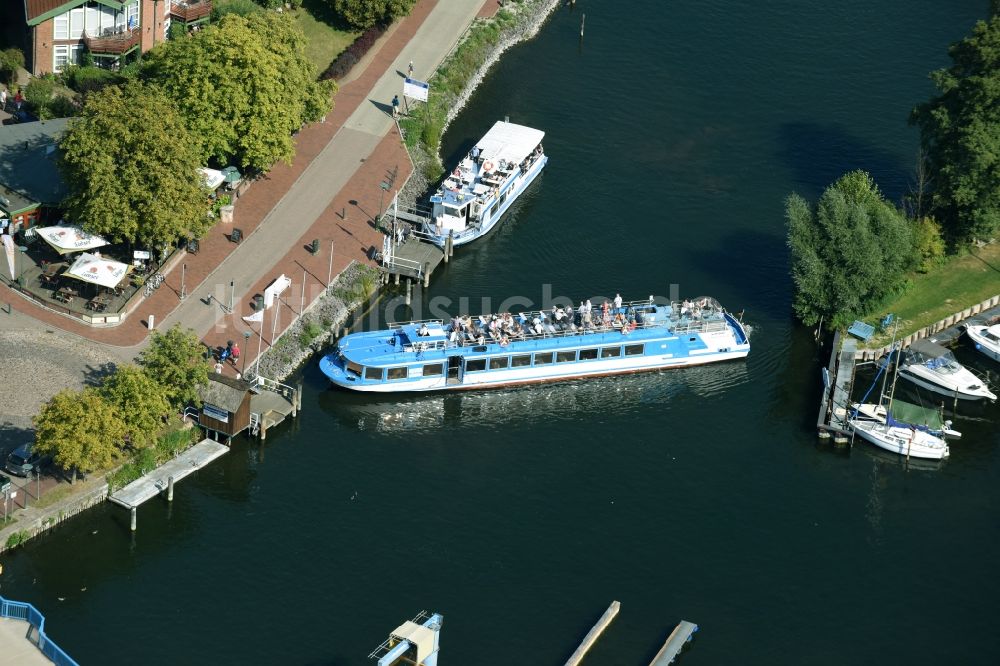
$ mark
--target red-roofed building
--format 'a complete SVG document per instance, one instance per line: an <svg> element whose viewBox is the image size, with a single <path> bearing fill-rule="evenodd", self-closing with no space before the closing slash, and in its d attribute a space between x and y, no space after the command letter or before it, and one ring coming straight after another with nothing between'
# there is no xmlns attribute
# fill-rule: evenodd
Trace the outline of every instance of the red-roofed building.
<svg viewBox="0 0 1000 666"><path fill-rule="evenodd" d="M137 57L165 39L172 20L189 26L208 21L211 11L211 0L24 0L25 18L29 31L28 68L35 75L61 71L66 65L80 63L83 52L88 51L97 65L116 69Z"/></svg>

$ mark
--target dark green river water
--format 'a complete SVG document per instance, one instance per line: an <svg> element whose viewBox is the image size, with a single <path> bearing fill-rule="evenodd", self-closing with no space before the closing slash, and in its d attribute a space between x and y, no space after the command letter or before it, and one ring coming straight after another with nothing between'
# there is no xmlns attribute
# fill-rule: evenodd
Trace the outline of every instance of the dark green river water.
<svg viewBox="0 0 1000 666"><path fill-rule="evenodd" d="M1000 662L997 556L1000 453L996 406L965 407L955 425L965 433L944 465L904 465L860 442L848 452L818 444L814 428L822 353L790 316L791 288L784 235L783 198L794 189L811 198L849 168L867 168L893 201L905 193L919 138L906 122L909 109L932 94L927 72L948 63L946 48L988 11L985 0L578 1L575 14L560 8L535 39L507 53L445 136L449 164L501 117L547 130L548 168L493 236L460 250L414 307L414 317L498 308L502 300L663 295L712 295L754 324L753 349L746 363L508 391L375 399L329 390L313 361L304 370L304 412L298 422L270 433L265 446L239 440L230 454L179 485L173 507L154 500L141 509L134 539L122 509L97 508L5 559L1 594L37 604L53 637L83 664L259 663L359 665L391 629L423 608L443 613L442 665L561 664L612 599L621 600L622 611L585 663L628 666L648 663L675 623L686 618L702 626L683 664L994 664ZM991 367L963 342L958 357L983 371ZM388 295L375 312L409 317ZM581 12L587 12L585 40L578 39Z"/></svg>

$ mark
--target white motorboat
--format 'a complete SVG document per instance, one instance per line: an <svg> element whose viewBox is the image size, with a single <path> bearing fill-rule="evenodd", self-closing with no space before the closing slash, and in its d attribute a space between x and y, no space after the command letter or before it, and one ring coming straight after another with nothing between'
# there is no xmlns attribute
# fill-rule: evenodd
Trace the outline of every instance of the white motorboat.
<svg viewBox="0 0 1000 666"><path fill-rule="evenodd" d="M966 332L968 336L975 344L976 349L987 356L996 361L1000 361L1000 324L995 324L990 326L984 325L970 325L966 327Z"/></svg>
<svg viewBox="0 0 1000 666"><path fill-rule="evenodd" d="M898 370L899 376L921 387L946 396L967 400L987 399L994 402L998 397L986 386L985 382L959 363L950 350L927 339L922 339L914 342L904 350Z"/></svg>

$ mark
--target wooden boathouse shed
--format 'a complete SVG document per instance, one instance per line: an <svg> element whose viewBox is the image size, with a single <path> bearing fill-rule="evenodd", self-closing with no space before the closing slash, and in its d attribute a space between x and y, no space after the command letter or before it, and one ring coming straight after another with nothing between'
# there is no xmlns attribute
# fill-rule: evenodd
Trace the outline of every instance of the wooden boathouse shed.
<svg viewBox="0 0 1000 666"><path fill-rule="evenodd" d="M208 382L201 390L202 405L199 415L199 425L207 430L222 434L230 438L251 426L251 402L253 385L241 379L230 378L218 373L210 373Z"/></svg>

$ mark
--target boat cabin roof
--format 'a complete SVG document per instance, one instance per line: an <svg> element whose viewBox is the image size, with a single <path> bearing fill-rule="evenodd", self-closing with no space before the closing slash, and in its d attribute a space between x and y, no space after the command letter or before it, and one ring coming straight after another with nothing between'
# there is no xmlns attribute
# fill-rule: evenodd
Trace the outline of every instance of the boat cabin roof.
<svg viewBox="0 0 1000 666"><path fill-rule="evenodd" d="M540 130L499 120L476 145L480 148L480 160L490 160L497 164L501 159L507 162L519 163L527 157L541 143L545 133Z"/></svg>
<svg viewBox="0 0 1000 666"><path fill-rule="evenodd" d="M951 357L952 353L946 348L928 339L922 339L912 342L908 350L929 359L945 357Z"/></svg>

